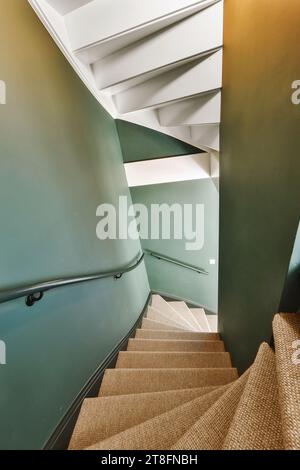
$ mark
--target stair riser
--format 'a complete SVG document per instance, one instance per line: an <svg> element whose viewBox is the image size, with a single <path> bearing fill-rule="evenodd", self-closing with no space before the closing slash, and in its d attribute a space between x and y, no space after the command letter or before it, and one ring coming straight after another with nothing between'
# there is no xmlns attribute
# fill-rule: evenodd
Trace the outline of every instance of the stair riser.
<svg viewBox="0 0 300 470"><path fill-rule="evenodd" d="M165 330L167 331L171 329L171 330L178 331L184 331L184 329L181 329L174 326L169 325L153 320L147 319L149 318L144 318L143 322L142 323L142 329L147 330L147 329L156 330Z"/></svg>
<svg viewBox="0 0 300 470"><path fill-rule="evenodd" d="M225 352L224 342L220 341L185 341L179 340L175 341L169 340L164 341L154 340L144 340L130 339L127 350L130 351L174 351L197 352Z"/></svg>
<svg viewBox="0 0 300 470"><path fill-rule="evenodd" d="M161 414L169 411L190 401L203 396L215 390L214 386L205 388L175 391L158 393L129 395L88 399L83 404L80 417L76 426L72 440L69 447L70 450L79 450L94 444Z"/></svg>
<svg viewBox="0 0 300 470"><path fill-rule="evenodd" d="M147 326L147 329L137 329L135 337L138 339L157 339L162 340L166 339L167 340L171 339L176 340L197 340L216 341L220 340L219 334L212 333L206 332L208 333L202 333L178 331L169 331L164 328L163 330L154 329Z"/></svg>
<svg viewBox="0 0 300 470"><path fill-rule="evenodd" d="M163 73L155 78L152 78L127 90L115 95L115 102L120 113L125 114L133 111L165 105L169 106L169 103L177 103L179 100L193 97L197 98L199 94L213 91L222 87L222 50L214 53L176 68L173 70Z"/></svg>
<svg viewBox="0 0 300 470"><path fill-rule="evenodd" d="M172 0L172 2L167 2L160 0L153 0L150 2L142 2L139 0L114 0L114 4L108 9L106 2L93 2L89 0L81 0L82 4L90 2L86 7L80 10L76 9L65 18L66 25L71 45L74 50L83 49L80 58L89 63L98 59L109 53L116 51L116 44L119 45L118 49L124 48L132 42L136 42L149 35L175 23L197 12L215 1L206 1L204 6L199 3L195 5L195 0ZM47 0L57 4L64 3L62 0ZM110 47L101 46L104 40Z"/></svg>
<svg viewBox="0 0 300 470"><path fill-rule="evenodd" d="M116 367L118 369L127 369L131 368L136 369L143 369L182 368L222 368L231 367L230 357L228 353L180 353L172 352L174 353L128 352L121 352L119 355Z"/></svg>
<svg viewBox="0 0 300 470"><path fill-rule="evenodd" d="M103 380L100 392L100 396L110 396L162 391L186 389L213 386L218 386L225 385L232 382L238 378L236 369L227 369L186 369L156 370L148 369L144 371L131 369L107 370Z"/></svg>

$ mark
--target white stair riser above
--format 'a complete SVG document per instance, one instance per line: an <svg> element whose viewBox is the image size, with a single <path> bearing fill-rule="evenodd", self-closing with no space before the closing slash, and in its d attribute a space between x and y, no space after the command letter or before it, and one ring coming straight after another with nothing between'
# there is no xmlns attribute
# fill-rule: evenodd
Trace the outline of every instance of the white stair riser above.
<svg viewBox="0 0 300 470"><path fill-rule="evenodd" d="M222 84L222 50L219 51L191 62L167 72L116 95L114 99L119 113L124 114L141 109L152 107L159 107L165 104L203 93L221 88Z"/></svg>
<svg viewBox="0 0 300 470"><path fill-rule="evenodd" d="M189 57L197 56L201 53L215 49L222 46L222 35L223 27L222 14L223 10L221 1L196 14L174 25L148 37L99 61L94 64L93 68L97 85L100 90L129 79L163 67L172 63L176 63Z"/></svg>
<svg viewBox="0 0 300 470"><path fill-rule="evenodd" d="M190 16L215 3L220 0L156 0L149 2L133 0L114 0L114 5L111 9L111 0L95 0L84 7L75 11L66 16L65 21L72 49L83 62L90 64L97 61L150 35Z"/></svg>
<svg viewBox="0 0 300 470"><path fill-rule="evenodd" d="M154 0L150 1L132 0L41 0L28 0L56 43L84 83L99 102L114 119L122 119L159 131L193 145L205 151L219 150L219 105L222 82L223 11L224 0ZM216 93L210 101L204 97L207 92Z"/></svg>

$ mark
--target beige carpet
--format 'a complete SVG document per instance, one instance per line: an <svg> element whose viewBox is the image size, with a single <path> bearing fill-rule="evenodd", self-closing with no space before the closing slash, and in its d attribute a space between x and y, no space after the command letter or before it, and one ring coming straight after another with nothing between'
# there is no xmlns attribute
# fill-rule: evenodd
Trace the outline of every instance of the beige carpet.
<svg viewBox="0 0 300 470"><path fill-rule="evenodd" d="M106 397L95 399L86 399L83 404L81 412L74 431L70 445L70 449L81 449L90 446L137 425L156 416L164 413L185 403L207 394L217 389L217 387L208 387L204 388L200 388L150 393L144 393L118 396Z"/></svg>
<svg viewBox="0 0 300 470"><path fill-rule="evenodd" d="M225 391L221 388L194 400L145 422L138 426L131 428L126 431L115 436L105 441L100 442L89 449L91 450L115 450L119 449L130 450L160 450L169 449L181 435L185 433L201 415L207 411Z"/></svg>
<svg viewBox="0 0 300 470"><path fill-rule="evenodd" d="M180 340L172 340L138 339L130 339L127 350L130 351L154 351L158 352L167 351L198 352L225 352L224 343L221 341L214 341Z"/></svg>
<svg viewBox="0 0 300 470"><path fill-rule="evenodd" d="M231 367L230 355L225 352L174 352L155 352L140 352L142 351L132 352L129 351L125 352L120 352L116 366L117 369L122 368L146 369L183 368L222 368Z"/></svg>
<svg viewBox="0 0 300 470"><path fill-rule="evenodd" d="M260 348L258 355L252 368L243 394L232 422L224 444L223 449L228 450L280 450L284 448L281 421L275 358L275 354L269 346L264 343Z"/></svg>
<svg viewBox="0 0 300 470"><path fill-rule="evenodd" d="M106 370L98 397L85 400L69 446L70 450L84 449L93 450L259 450L300 449L300 314L279 314L274 317L273 327L275 342L275 352L265 343L261 345L252 367L239 378L236 369L232 366L230 356L224 349L224 344L217 333L186 331L188 322L195 327L198 318L192 319L193 310L187 311L188 307L175 302L170 305L155 295L155 305L163 309L161 315L154 312L153 319L145 318L141 329L137 329L135 338L129 341L127 351L119 353L116 368ZM169 313L172 318L169 324L161 321ZM174 324L186 313L181 325ZM173 311L178 306L178 315Z"/></svg>
<svg viewBox="0 0 300 470"><path fill-rule="evenodd" d="M285 449L295 449L300 450L300 314L279 314L275 316L273 323L273 328L275 340L276 365L279 388L280 405Z"/></svg>
<svg viewBox="0 0 300 470"><path fill-rule="evenodd" d="M164 329L164 330L139 329L138 329L136 332L136 338L151 339L163 339L186 340L209 340L216 341L220 340L219 334L215 333L205 333L190 331L191 332L185 331L177 331Z"/></svg>
<svg viewBox="0 0 300 470"><path fill-rule="evenodd" d="M182 450L221 450L232 420L248 379L249 371L248 371L231 385L227 390L207 411L174 445L171 449Z"/></svg>
<svg viewBox="0 0 300 470"><path fill-rule="evenodd" d="M142 329L148 329L167 330L171 330L184 331L186 330L185 326L182 326L182 328L176 327L178 326L173 326L169 324L164 323L160 321L154 320L148 318L144 318L142 324Z"/></svg>
<svg viewBox="0 0 300 470"><path fill-rule="evenodd" d="M221 368L199 369L193 368L191 369L121 369L107 370L104 376L100 392L100 396L117 395L121 395L135 393L153 392L189 388L196 388L210 386L220 386L234 381L237 377L237 373L236 369L228 368Z"/></svg>

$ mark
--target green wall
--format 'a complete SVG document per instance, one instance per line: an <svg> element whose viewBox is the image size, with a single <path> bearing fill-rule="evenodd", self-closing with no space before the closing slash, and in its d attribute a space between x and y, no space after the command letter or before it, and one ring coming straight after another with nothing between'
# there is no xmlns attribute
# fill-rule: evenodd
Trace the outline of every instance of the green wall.
<svg viewBox="0 0 300 470"><path fill-rule="evenodd" d="M125 163L144 160L173 156L177 156L189 154L202 153L201 150L179 140L148 128L121 120L116 120L124 161Z"/></svg>
<svg viewBox="0 0 300 470"><path fill-rule="evenodd" d="M141 247L138 242L116 241L99 242L96 237L96 207L102 203L116 203L120 195L130 195L127 185L122 160L122 155L115 123L93 98L59 51L25 0L9 0L1 11L0 22L0 79L7 82L7 105L0 105L0 157L1 161L0 184L0 286L4 289L43 280L116 268L132 261ZM0 366L0 449L41 448L84 385L104 359L134 324L143 309L149 290L145 266L141 266L118 282L111 280L99 281L75 287L66 287L46 294L44 300L31 309L26 308L23 299L0 305L0 339L7 343L7 366Z"/></svg>
<svg viewBox="0 0 300 470"><path fill-rule="evenodd" d="M186 240L162 240L142 240L143 249L148 249L181 261L204 269L209 272L208 277L156 259L150 256L146 255L146 263L151 289L157 291L204 306L216 314L218 305L218 226L219 195L213 180L201 180L162 184L131 188L132 199L135 204L143 204L150 209L151 204L192 204L194 208L196 204L204 204L205 213L204 230L204 246L202 250L196 251L187 251L185 246ZM210 265L210 259L216 259L216 265Z"/></svg>
<svg viewBox="0 0 300 470"><path fill-rule="evenodd" d="M300 311L300 291L299 287L300 279L300 223L298 229L290 262L289 267L288 274L286 280L285 285L281 299L280 306L280 312L288 312L292 313Z"/></svg>
<svg viewBox="0 0 300 470"><path fill-rule="evenodd" d="M299 135L300 107L292 104L291 99L292 92L291 83L300 78L300 65L299 56L300 30L299 26L300 0L226 0L225 6L224 59L224 86L222 107L220 204L220 325L227 347L232 354L234 364L243 370L252 362L261 341L270 340L272 316L278 311L281 295L288 268L299 219L300 205L300 139Z"/></svg>

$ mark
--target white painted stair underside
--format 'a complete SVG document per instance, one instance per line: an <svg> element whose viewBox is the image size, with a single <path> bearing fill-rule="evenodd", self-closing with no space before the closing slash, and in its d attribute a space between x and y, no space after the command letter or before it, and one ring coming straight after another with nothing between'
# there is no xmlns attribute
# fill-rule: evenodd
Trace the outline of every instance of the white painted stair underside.
<svg viewBox="0 0 300 470"><path fill-rule="evenodd" d="M102 0L28 0L60 48L83 81L103 107L114 117L148 127L184 141L206 151L219 150L220 92L222 85L222 60L223 0ZM212 92L211 99L205 97L208 92Z"/></svg>
<svg viewBox="0 0 300 470"><path fill-rule="evenodd" d="M218 0L193 1L189 0L154 0L150 1L136 0L114 0L113 9L111 0L95 0L79 10L75 10L65 17L65 21L72 49L85 63L93 63L100 59L132 44L163 29L192 15L217 2Z"/></svg>

